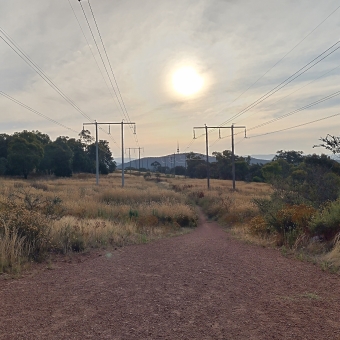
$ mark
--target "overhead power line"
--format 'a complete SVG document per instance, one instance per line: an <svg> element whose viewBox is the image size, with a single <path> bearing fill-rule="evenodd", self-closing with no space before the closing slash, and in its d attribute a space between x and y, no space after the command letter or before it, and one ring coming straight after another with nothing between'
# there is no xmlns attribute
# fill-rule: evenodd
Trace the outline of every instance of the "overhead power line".
<svg viewBox="0 0 340 340"><path fill-rule="evenodd" d="M247 129L247 131L250 131L275 122L307 109L326 101L331 99L340 95L340 91L338 91L318 100L302 107L294 110L285 114L272 119ZM213 145L220 139L226 138L231 136L224 136L226 137L221 137L212 144ZM236 135L240 133L235 134Z"/></svg>
<svg viewBox="0 0 340 340"><path fill-rule="evenodd" d="M311 124L325 120L335 117L340 116L340 113L336 113L338 114L331 115L320 119L315 120L305 123L297 125L282 129L265 133L252 136L248 137L247 138L247 139L252 138L254 138L267 135L276 133L292 129Z"/></svg>
<svg viewBox="0 0 340 340"><path fill-rule="evenodd" d="M4 37L0 34L0 38L30 67L54 90L67 102L84 117L92 123L93 119L79 108L60 88L53 82L35 62L27 55L9 35L0 27L0 31L4 36ZM117 144L113 137L111 135L110 137L115 144Z"/></svg>
<svg viewBox="0 0 340 340"><path fill-rule="evenodd" d="M278 85L242 110L226 121L221 124L222 126L235 119L239 117L259 104L277 92L302 75L313 67L338 50L340 47L336 45L340 44L340 41L338 41L316 57L289 77L287 78Z"/></svg>
<svg viewBox="0 0 340 340"><path fill-rule="evenodd" d="M81 7L83 13L91 34L97 49L104 68L110 83L113 91L116 97L123 115L128 122L131 121L119 88L117 81L112 68L102 37L96 20L94 14L92 7L89 0L88 2L92 16L105 54L107 62L109 66L112 75L112 79L111 77L97 42L85 11L80 0L79 3ZM134 127L132 124L128 124L130 128L131 132L133 132L137 145L139 145L138 139L134 131ZM116 91L113 81L118 89Z"/></svg>
<svg viewBox="0 0 340 340"><path fill-rule="evenodd" d="M314 79L306 84L291 92L287 95L283 97L269 105L269 107L270 107L279 102L287 98L293 94L297 92L311 84L317 80L318 80L322 78L326 75L332 72L340 67L340 65L339 65L334 68L324 73L320 76ZM247 116L248 119L251 115L252 116L258 112L254 112L253 114ZM243 121L242 119L241 121ZM267 107L268 109L268 106Z"/></svg>
<svg viewBox="0 0 340 340"><path fill-rule="evenodd" d="M320 54L289 77L287 78L278 85L259 98L255 101L218 126L223 126L228 123L236 119L256 106L264 101L296 79L302 75L310 69L335 52L340 49L340 46L336 46L340 44L339 39L337 42ZM198 138L205 135L201 135L196 138Z"/></svg>
<svg viewBox="0 0 340 340"><path fill-rule="evenodd" d="M71 8L75 18L78 24L86 42L89 48L101 75L107 88L108 88L109 93L111 94L111 91L109 87L102 71L95 56L90 44L80 23L80 22L72 5L70 0L68 0L69 4Z"/></svg>
<svg viewBox="0 0 340 340"><path fill-rule="evenodd" d="M17 104L34 113L53 123L58 125L66 129L76 133L78 134L79 133L75 130L53 119L47 116L32 108L16 99L1 91L0 90L0 95L1 95Z"/></svg>
<svg viewBox="0 0 340 340"><path fill-rule="evenodd" d="M340 95L340 91L337 91L337 92L318 100L305 106L285 114L281 116L275 118L266 122L259 124L247 130L250 131L259 128L266 125L270 124L287 117L299 112L307 109L321 103L331 99Z"/></svg>
<svg viewBox="0 0 340 340"><path fill-rule="evenodd" d="M340 8L340 6L339 6L334 10L324 19L311 31L303 38L292 48L280 59L272 66L261 76L244 91L236 98L230 103L228 107L237 100L243 95L251 88L255 85L265 76L283 60L298 46L305 40L315 31L328 19Z"/></svg>
<svg viewBox="0 0 340 340"><path fill-rule="evenodd" d="M43 71L13 40L1 27L0 32L7 38L5 39L0 34L0 38L27 64L52 88L64 99L84 117L90 121L93 120L85 113L69 98L61 91L58 87Z"/></svg>

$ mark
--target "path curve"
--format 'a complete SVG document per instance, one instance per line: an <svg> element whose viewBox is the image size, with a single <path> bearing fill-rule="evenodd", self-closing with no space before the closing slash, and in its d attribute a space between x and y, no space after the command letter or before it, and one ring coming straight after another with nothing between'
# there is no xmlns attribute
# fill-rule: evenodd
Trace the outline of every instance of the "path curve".
<svg viewBox="0 0 340 340"><path fill-rule="evenodd" d="M340 339L340 281L338 276L322 272L318 267L281 256L278 251L246 244L232 238L215 223L208 223L201 215L199 227L190 234L162 240L149 244L126 247L116 251L111 256L93 256L83 263L64 264L53 270L42 271L33 276L17 280L0 281L0 339L115 339L119 340L148 339L215 339Z"/></svg>

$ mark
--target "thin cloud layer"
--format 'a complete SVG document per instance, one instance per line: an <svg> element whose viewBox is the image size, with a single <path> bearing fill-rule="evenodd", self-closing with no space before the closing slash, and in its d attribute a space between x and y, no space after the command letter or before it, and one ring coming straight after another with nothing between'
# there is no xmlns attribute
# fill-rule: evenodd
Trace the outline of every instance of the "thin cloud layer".
<svg viewBox="0 0 340 340"><path fill-rule="evenodd" d="M249 88L255 82L340 5L335 1L322 1L310 0L275 2L269 0L261 1L194 0L168 1L137 0L115 1L102 0L91 3L114 73L131 120L136 122L139 142L148 156L175 152L179 140L181 151L205 152L204 138L197 139L188 149L194 126L216 126L228 120L276 86L336 42L340 36L340 9L331 16L317 29L253 86ZM120 122L124 117L110 84L85 19L78 0L45 1L41 0L26 1L16 0L1 4L0 26L85 114L98 121ZM46 115L78 131L87 119L71 106L25 63L4 41L0 39L0 90ZM250 128L308 104L339 90L340 68L330 71L339 65L340 49L268 99L229 123L243 124ZM238 154L257 154L274 153L280 149L293 149L311 152L319 137L328 134L340 135L334 118L285 132L244 140L241 134L236 136ZM0 96L0 121L3 132L38 129L54 137L72 134ZM340 112L340 96L324 103L248 133L262 134L325 117ZM182 66L192 66L204 79L203 89L190 97L182 96L174 91L171 80L174 72ZM219 134L215 131L210 135L211 152L230 148L229 138L217 140ZM87 1L81 1L103 57L105 57ZM109 139L114 156L119 157L119 127L112 127L112 132L117 144ZM135 147L135 137L126 129L126 147ZM69 3L74 9L91 48L86 43ZM100 139L110 138L105 132L100 132Z"/></svg>

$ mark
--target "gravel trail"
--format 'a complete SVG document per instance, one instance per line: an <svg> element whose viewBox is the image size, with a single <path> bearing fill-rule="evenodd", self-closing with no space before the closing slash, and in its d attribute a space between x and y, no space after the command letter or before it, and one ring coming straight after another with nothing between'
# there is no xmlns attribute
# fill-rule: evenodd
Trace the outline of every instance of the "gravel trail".
<svg viewBox="0 0 340 340"><path fill-rule="evenodd" d="M209 223L200 215L200 226L192 233L147 244L127 247L114 251L111 256L93 254L85 261L78 263L57 263L56 269L40 271L34 275L17 280L0 280L0 339L115 339L119 340L150 339L223 339L227 340L248 339L340 339L340 280L338 276L323 272L318 266L283 257L278 251L246 244L232 238L214 222Z"/></svg>

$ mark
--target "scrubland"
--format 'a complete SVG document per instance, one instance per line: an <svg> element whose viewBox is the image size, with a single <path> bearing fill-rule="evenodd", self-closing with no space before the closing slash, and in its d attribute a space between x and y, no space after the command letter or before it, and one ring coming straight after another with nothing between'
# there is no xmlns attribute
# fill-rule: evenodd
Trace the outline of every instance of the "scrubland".
<svg viewBox="0 0 340 340"><path fill-rule="evenodd" d="M0 178L0 272L20 272L23 264L32 261L41 261L56 253L80 252L92 248L113 247L146 242L153 239L184 233L197 225L196 205L200 207L209 218L216 220L235 236L245 241L265 247L277 247L284 255L291 256L321 264L323 270L338 271L340 264L340 200L329 202L317 208L304 203L284 203L283 197L288 195L291 200L291 192L278 191L271 185L263 183L236 182L236 191L232 191L232 182L227 180L211 180L208 191L206 180L170 177L126 175L126 185L122 189L120 173L101 177L99 186L95 186L94 175L80 174L67 179L47 178L39 178L28 180Z"/></svg>
<svg viewBox="0 0 340 340"><path fill-rule="evenodd" d="M185 193L189 199L199 206L209 218L216 220L226 227L233 235L247 242L266 247L275 247L281 250L282 254L318 264L325 270L338 273L340 266L340 200L329 201L317 208L309 204L300 201L289 191L276 190L273 186L266 183L258 183L236 182L236 191L232 191L232 182L227 180L210 180L210 190L208 190L206 180L176 178L169 180L173 189L177 192Z"/></svg>
<svg viewBox="0 0 340 340"><path fill-rule="evenodd" d="M95 186L95 180L92 175L80 174L66 179L58 179L54 178L27 180L4 178L0 178L0 272L16 272L21 270L22 264L28 261L41 261L51 254L58 253L78 252L86 249L100 247L116 247L129 244L148 242L148 240L185 232L196 225L197 219L194 207L188 203L186 196L172 190L168 187L153 181L145 181L142 177L126 175L125 187L121 189L121 178L119 173L101 177L99 186Z"/></svg>

